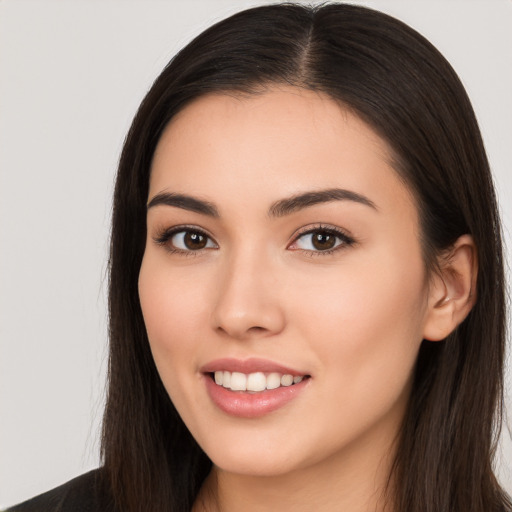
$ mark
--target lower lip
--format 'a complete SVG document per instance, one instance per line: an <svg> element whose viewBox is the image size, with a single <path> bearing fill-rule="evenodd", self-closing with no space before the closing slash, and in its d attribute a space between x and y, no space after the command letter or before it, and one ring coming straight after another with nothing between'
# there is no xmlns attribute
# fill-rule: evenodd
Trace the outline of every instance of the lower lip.
<svg viewBox="0 0 512 512"><path fill-rule="evenodd" d="M243 418L257 418L277 410L284 406L297 397L306 387L310 379L306 378L299 383L284 387L252 393L250 392L232 391L216 384L209 375L204 375L207 390L210 397L216 406L224 412L230 415Z"/></svg>

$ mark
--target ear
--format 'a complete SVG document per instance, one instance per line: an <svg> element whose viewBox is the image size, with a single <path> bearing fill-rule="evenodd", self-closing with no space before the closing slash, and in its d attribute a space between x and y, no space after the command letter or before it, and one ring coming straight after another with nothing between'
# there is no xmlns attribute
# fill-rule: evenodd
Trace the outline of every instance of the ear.
<svg viewBox="0 0 512 512"><path fill-rule="evenodd" d="M470 235L463 235L455 243L439 260L439 270L434 272L430 280L428 303L424 327L423 338L432 341L439 341L444 339L466 318L476 301L476 289L478 265L475 243Z"/></svg>

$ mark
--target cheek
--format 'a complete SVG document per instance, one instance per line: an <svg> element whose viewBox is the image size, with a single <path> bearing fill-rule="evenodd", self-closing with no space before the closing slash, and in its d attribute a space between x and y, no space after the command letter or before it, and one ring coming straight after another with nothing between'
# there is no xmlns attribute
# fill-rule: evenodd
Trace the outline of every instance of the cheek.
<svg viewBox="0 0 512 512"><path fill-rule="evenodd" d="M206 302L204 298L204 291L196 284L202 282L198 276L192 276L186 272L172 271L172 267L160 261L162 255L155 255L149 252L144 256L139 277L139 295L145 324L151 348L156 363L160 370L162 360L166 360L166 368L169 364L179 367L179 358L196 351L199 335L195 341L193 333L198 333L200 325L204 324ZM188 336L186 342L182 342L184 335ZM183 279L186 274L189 279Z"/></svg>
<svg viewBox="0 0 512 512"><path fill-rule="evenodd" d="M339 371L328 374L344 382L359 383L362 389L376 390L375 383L379 378L386 382L395 383L397 387L405 386L414 365L422 338L422 324L426 303L426 288L422 261L420 257L405 268L397 255L380 255L371 265L361 261L337 272L331 272L327 287L309 283L309 293L297 301L294 315L300 322L299 330L306 339L315 340L316 352L324 364L338 367Z"/></svg>
<svg viewBox="0 0 512 512"><path fill-rule="evenodd" d="M323 432L324 438L337 445L350 442L363 432L370 432L376 424L386 432L392 432L401 421L408 399L412 375L421 340L422 315L424 311L425 290L421 259L416 268L410 267L406 269L392 258L391 260L380 259L380 264L373 268L363 265L347 265L347 271L331 272L329 281L320 279L324 286L309 281L309 292L296 299L293 314L299 338L307 341L314 353L316 364L315 372L318 388L323 390L308 407L321 409L324 414L312 415L303 424L310 431ZM339 407L332 407L333 395Z"/></svg>

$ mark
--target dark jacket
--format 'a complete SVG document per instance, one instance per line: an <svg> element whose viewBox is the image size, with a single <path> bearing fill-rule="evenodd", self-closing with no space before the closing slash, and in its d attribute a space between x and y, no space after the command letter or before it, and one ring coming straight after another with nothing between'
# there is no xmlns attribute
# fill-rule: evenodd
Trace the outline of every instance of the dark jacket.
<svg viewBox="0 0 512 512"><path fill-rule="evenodd" d="M93 470L70 481L56 488L22 503L9 508L6 512L113 512L114 508L101 480L101 470Z"/></svg>

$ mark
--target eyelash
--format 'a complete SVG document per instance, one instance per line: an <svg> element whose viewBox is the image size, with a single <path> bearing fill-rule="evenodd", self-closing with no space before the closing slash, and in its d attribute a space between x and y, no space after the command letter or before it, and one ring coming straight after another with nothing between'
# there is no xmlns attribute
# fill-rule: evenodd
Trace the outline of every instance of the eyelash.
<svg viewBox="0 0 512 512"><path fill-rule="evenodd" d="M204 231L194 226L186 225L181 225L166 229L162 229L153 239L158 245L164 246L167 251L172 254L178 254L189 257L197 256L207 249L191 250L185 250L173 247L168 242L176 235L180 233L196 233L205 237L213 242L213 238Z"/></svg>
<svg viewBox="0 0 512 512"><path fill-rule="evenodd" d="M355 244L355 239L350 236L343 230L337 227L319 224L312 227L307 227L299 231L289 246L297 243L298 240L307 235L320 232L333 236L342 241L340 243L331 249L314 251L305 249L294 249L304 253L311 257L323 256L327 256L336 252L342 250Z"/></svg>
<svg viewBox="0 0 512 512"><path fill-rule="evenodd" d="M355 244L355 240L340 228L319 224L312 227L308 227L298 232L291 243L286 247L288 248L303 237L315 233L320 232L337 237L342 242L331 249L317 251L297 248L292 250L300 251L311 257L322 256L326 256ZM211 236L201 229L194 226L182 225L161 230L153 239L156 244L164 246L169 253L187 256L197 256L209 249L185 250L170 246L169 241L176 235L180 233L196 233L207 238L218 246Z"/></svg>

